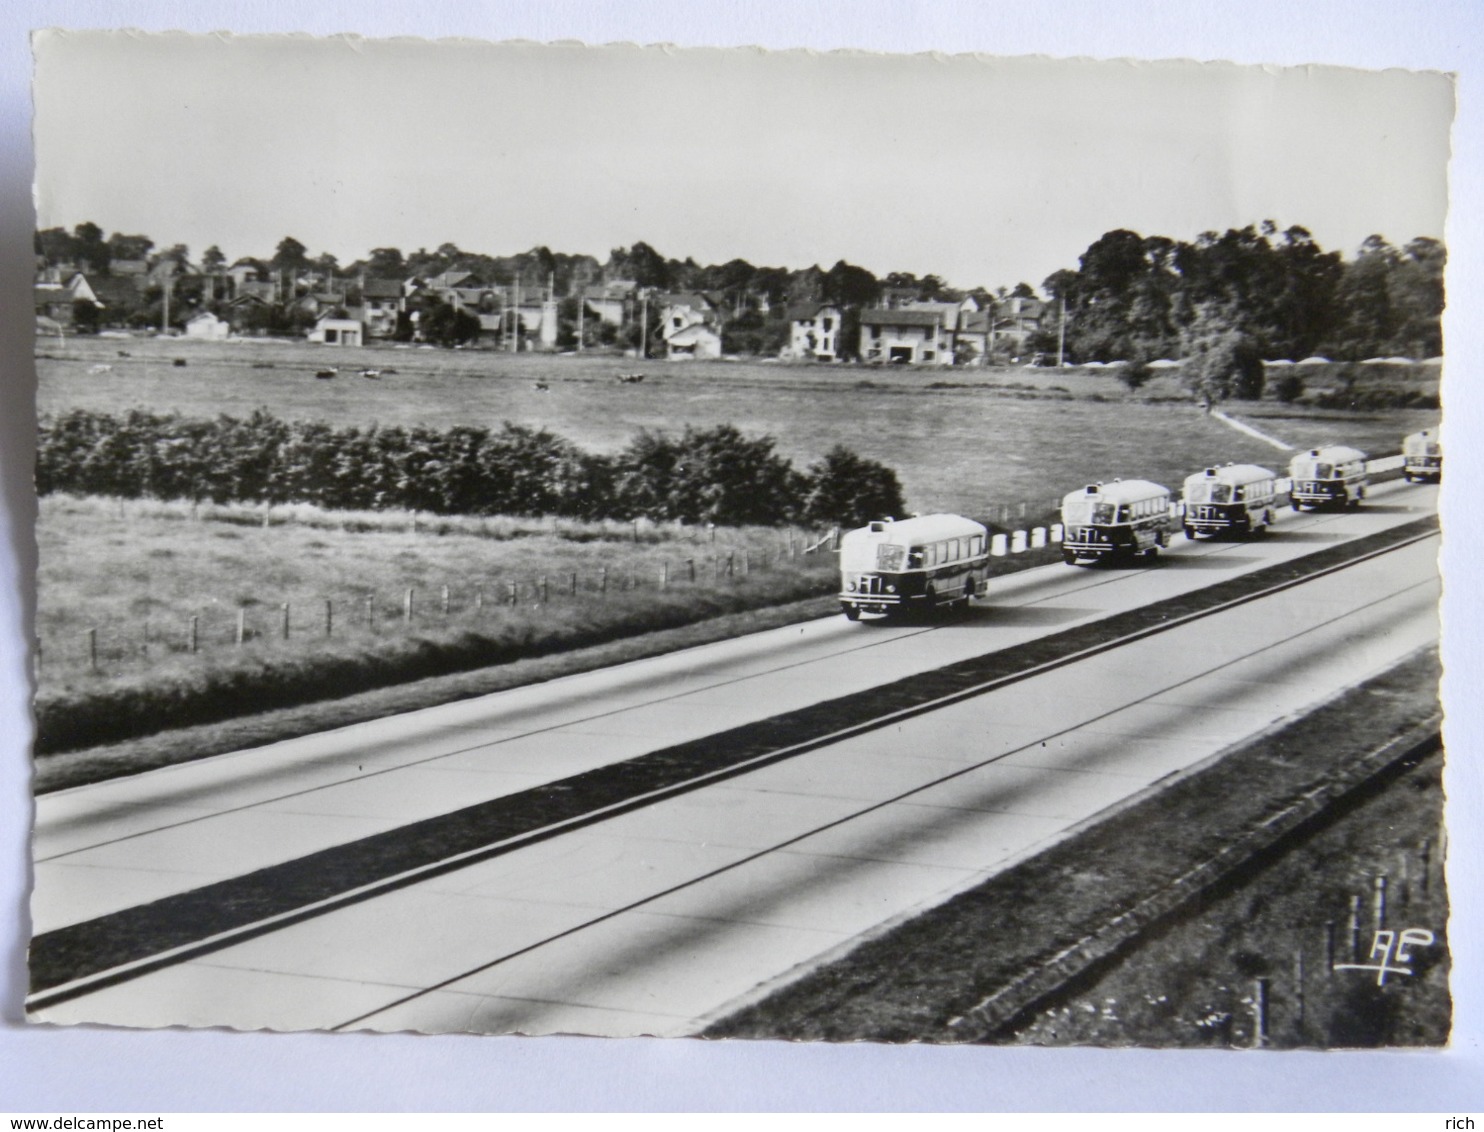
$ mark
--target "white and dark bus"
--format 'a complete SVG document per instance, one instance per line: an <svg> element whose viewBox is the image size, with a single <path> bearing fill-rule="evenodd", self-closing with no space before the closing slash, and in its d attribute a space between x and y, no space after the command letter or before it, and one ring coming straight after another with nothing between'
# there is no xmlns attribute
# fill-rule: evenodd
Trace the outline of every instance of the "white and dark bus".
<svg viewBox="0 0 1484 1132"><path fill-rule="evenodd" d="M1063 527L1063 557L1067 564L1087 564L1103 561L1126 561L1140 555L1153 559L1168 543L1173 524L1171 492L1168 488L1146 480L1115 481L1110 483L1089 485L1064 497L1061 508Z"/></svg>
<svg viewBox="0 0 1484 1132"><path fill-rule="evenodd" d="M1409 482L1439 482L1441 477L1442 449L1437 430L1429 429L1406 436L1403 441L1404 477Z"/></svg>
<svg viewBox="0 0 1484 1132"><path fill-rule="evenodd" d="M912 609L928 610L985 595L988 584L988 533L985 526L956 514L936 514L900 520L883 519L843 535L840 542L841 608L847 618L857 621L863 613L890 615Z"/></svg>
<svg viewBox="0 0 1484 1132"><path fill-rule="evenodd" d="M1261 466L1229 464L1209 468L1185 478L1182 492L1183 512L1182 525L1186 539L1227 534L1237 536L1257 535L1265 532L1274 522L1277 493L1277 473Z"/></svg>
<svg viewBox="0 0 1484 1132"><path fill-rule="evenodd" d="M1326 506L1357 507L1365 497L1368 482L1365 453L1347 446L1332 446L1310 450L1292 458L1288 469L1292 482L1290 501L1293 510L1298 511L1304 507L1317 508Z"/></svg>

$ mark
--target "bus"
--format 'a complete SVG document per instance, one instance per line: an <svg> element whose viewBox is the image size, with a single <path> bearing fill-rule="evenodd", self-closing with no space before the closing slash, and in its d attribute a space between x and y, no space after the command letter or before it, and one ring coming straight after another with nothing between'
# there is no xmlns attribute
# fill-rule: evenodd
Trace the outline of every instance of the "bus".
<svg viewBox="0 0 1484 1132"><path fill-rule="evenodd" d="M1060 510L1064 529L1063 558L1070 565L1103 561L1126 561L1140 555L1153 559L1168 543L1173 522L1171 493L1168 488L1145 480L1117 481L1093 484L1065 496Z"/></svg>
<svg viewBox="0 0 1484 1132"><path fill-rule="evenodd" d="M1276 494L1277 474L1272 470L1256 465L1213 466L1185 478L1182 491L1184 536L1189 540L1204 535L1230 534L1240 536L1263 534L1273 523Z"/></svg>
<svg viewBox="0 0 1484 1132"><path fill-rule="evenodd" d="M1288 468L1292 483L1290 501L1293 511L1299 511L1305 506L1316 508L1324 506L1358 507L1365 496L1368 483L1365 453L1343 445L1312 449L1293 458Z"/></svg>
<svg viewBox="0 0 1484 1132"><path fill-rule="evenodd" d="M891 615L912 609L930 610L986 595L988 586L988 531L982 524L955 514L936 514L899 520L883 519L842 535L840 546L841 587L839 597L843 614L853 622L864 613Z"/></svg>
<svg viewBox="0 0 1484 1132"><path fill-rule="evenodd" d="M1442 453L1437 430L1429 429L1406 436L1402 444L1404 463L1404 476L1407 482L1440 482Z"/></svg>

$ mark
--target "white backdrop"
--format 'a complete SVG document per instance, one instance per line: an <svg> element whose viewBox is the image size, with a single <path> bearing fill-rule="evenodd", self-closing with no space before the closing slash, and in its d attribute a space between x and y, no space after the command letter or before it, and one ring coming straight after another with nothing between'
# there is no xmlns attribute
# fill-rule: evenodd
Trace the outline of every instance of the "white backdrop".
<svg viewBox="0 0 1484 1132"><path fill-rule="evenodd" d="M0 1111L487 1110L996 1110L1077 1109L1480 1110L1484 1105L1481 1005L1481 835L1484 777L1478 769L1484 668L1470 634L1478 616L1480 515L1472 496L1484 458L1465 444L1481 417L1480 232L1483 7L1472 0L1439 0L1420 8L1385 0L1255 0L1220 6L1200 0L944 0L841 2L702 0L624 4L461 1L223 0L210 6L145 0L12 0L0 9L0 923ZM30 616L34 372L31 361L31 180L28 29L43 26L335 33L727 45L1201 59L1460 71L1449 227L1446 423L1450 468L1444 491L1450 854L1455 1010L1454 1048L1443 1054L1253 1054L1078 1050L940 1049L635 1040L443 1038L118 1031L27 1027L21 1020L28 885L28 671L23 648Z"/></svg>

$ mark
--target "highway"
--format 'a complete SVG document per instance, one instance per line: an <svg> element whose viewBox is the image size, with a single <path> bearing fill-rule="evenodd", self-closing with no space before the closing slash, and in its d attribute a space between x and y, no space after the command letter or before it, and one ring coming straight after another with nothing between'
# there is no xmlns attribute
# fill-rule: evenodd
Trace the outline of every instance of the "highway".
<svg viewBox="0 0 1484 1132"><path fill-rule="evenodd" d="M957 697L824 736L749 769L629 798L599 820L572 821L416 875L353 869L300 906L212 930L218 937L162 946L43 991L32 1018L113 1024L599 1034L691 1034L769 989L1043 848L1085 822L1350 686L1438 638L1435 534L1292 586ZM1159 565L1117 571L1048 566L1001 579L969 615L930 625L850 624L836 617L355 727L42 796L37 805L33 918L38 937L90 923L120 924L154 900L183 909L200 890L267 869L270 876L339 847L394 843L413 827L487 803L555 794L592 773L854 695L860 703L953 665L1083 628L1434 514L1435 487L1381 485L1357 512L1283 515L1271 537L1246 543L1176 541Z"/></svg>

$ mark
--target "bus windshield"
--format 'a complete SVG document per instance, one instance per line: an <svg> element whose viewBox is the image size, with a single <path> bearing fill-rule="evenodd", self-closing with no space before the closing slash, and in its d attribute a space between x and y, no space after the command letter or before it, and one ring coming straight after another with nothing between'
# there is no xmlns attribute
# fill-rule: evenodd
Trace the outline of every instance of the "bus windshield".
<svg viewBox="0 0 1484 1132"><path fill-rule="evenodd" d="M1227 503L1233 500L1233 491L1231 485L1212 481L1195 482L1188 488L1187 495L1188 501L1194 503Z"/></svg>
<svg viewBox="0 0 1484 1132"><path fill-rule="evenodd" d="M891 544L880 544L877 548L877 569L882 571L895 572L902 570L905 554L905 548L899 545Z"/></svg>
<svg viewBox="0 0 1484 1132"><path fill-rule="evenodd" d="M1063 504L1064 522L1069 525L1112 525L1115 521L1115 508L1112 504L1082 500L1077 500Z"/></svg>
<svg viewBox="0 0 1484 1132"><path fill-rule="evenodd" d="M1325 462L1313 461L1302 461L1295 463L1293 470L1294 478L1317 480L1326 480L1337 478L1334 465Z"/></svg>

